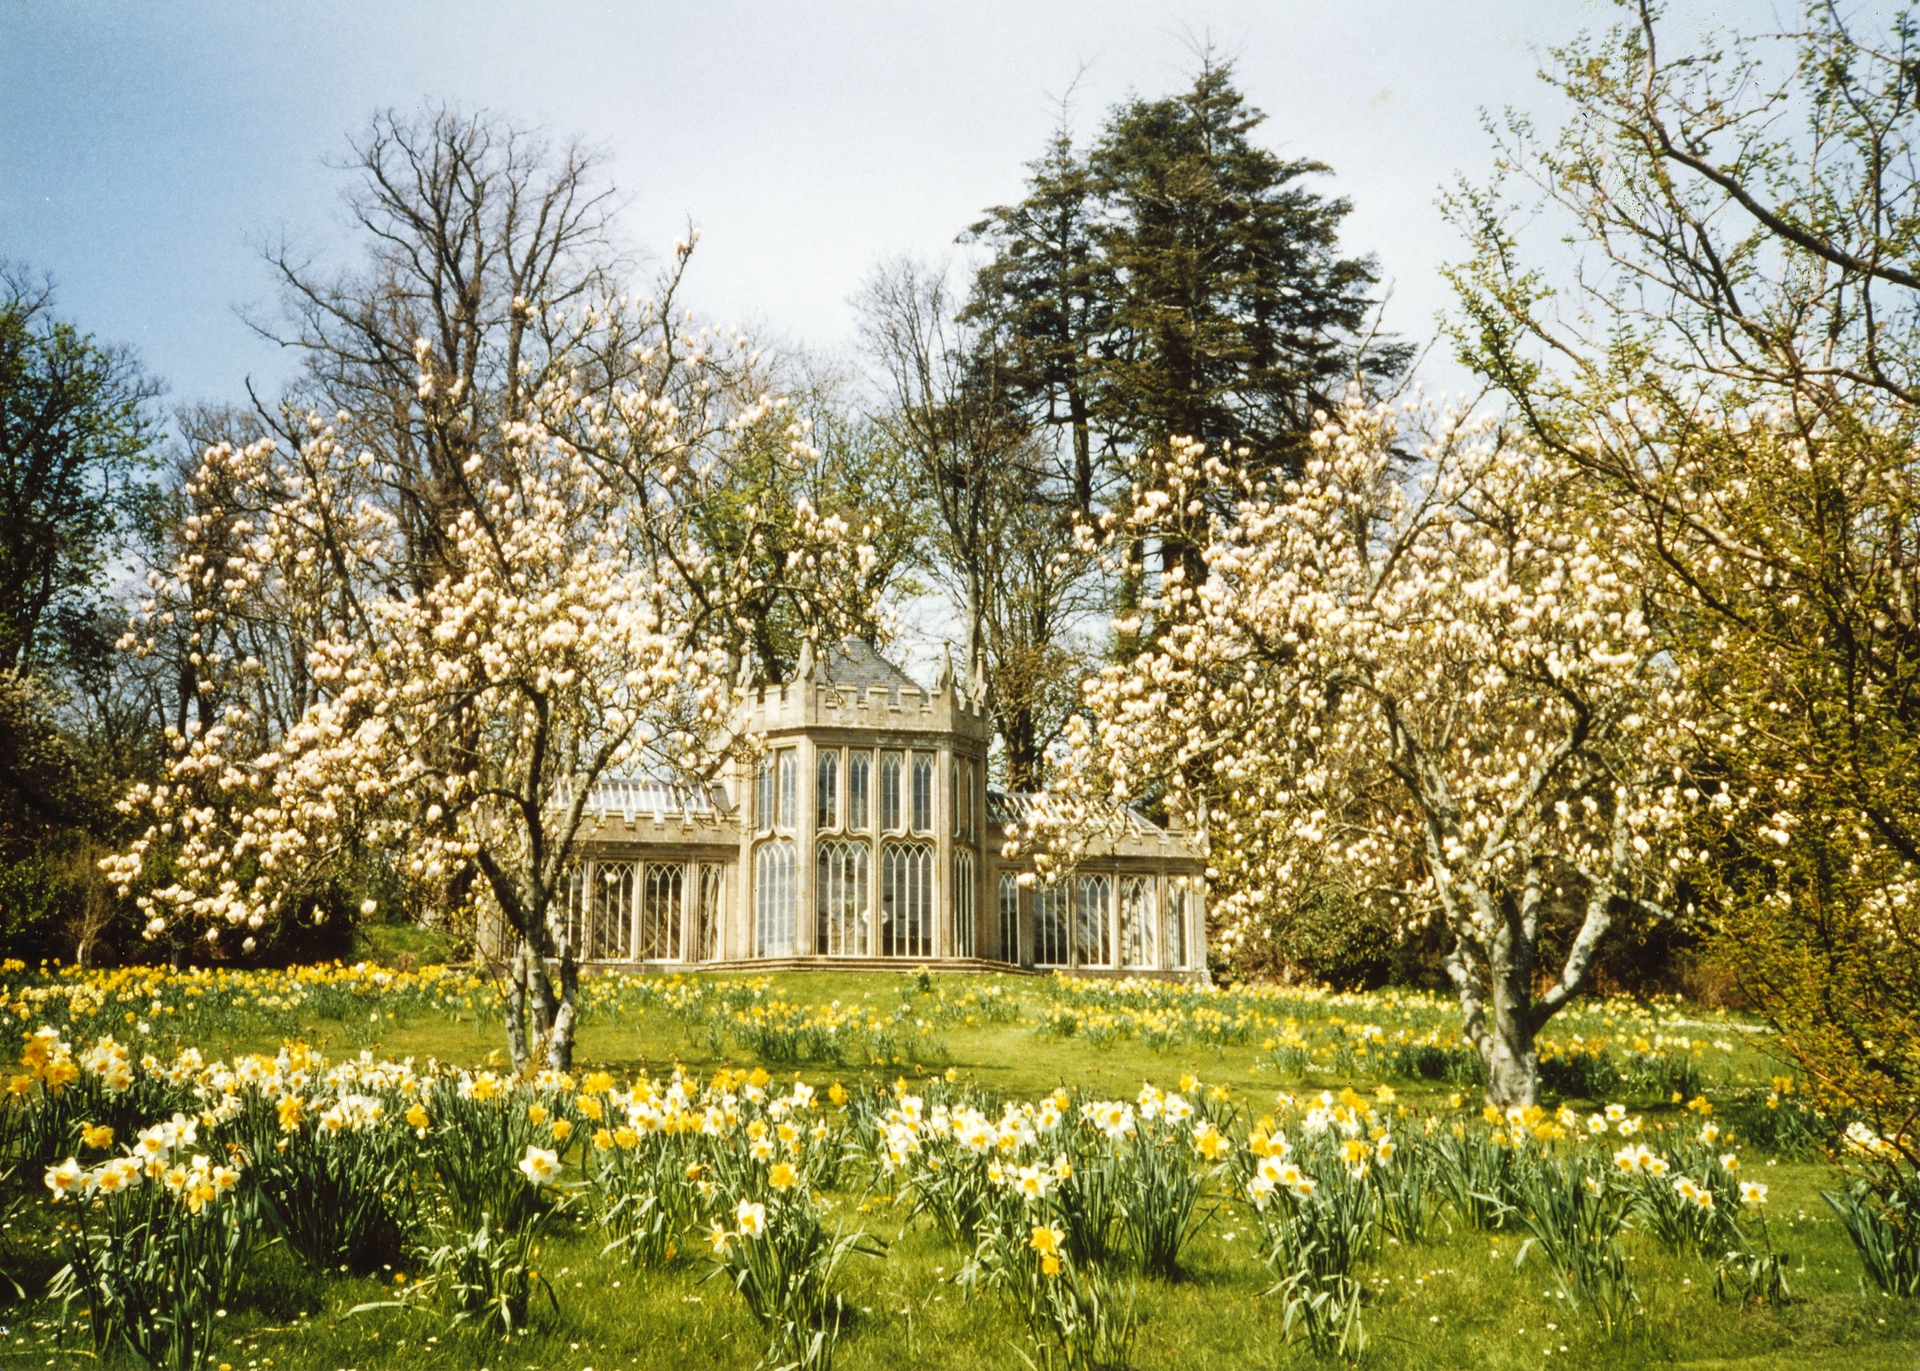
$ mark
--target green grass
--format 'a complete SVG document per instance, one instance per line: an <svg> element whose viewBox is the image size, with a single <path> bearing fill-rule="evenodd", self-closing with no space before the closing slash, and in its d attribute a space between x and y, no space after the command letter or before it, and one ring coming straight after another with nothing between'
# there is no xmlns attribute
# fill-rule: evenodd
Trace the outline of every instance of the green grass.
<svg viewBox="0 0 1920 1371"><path fill-rule="evenodd" d="M412 924L389 924L374 923L358 925L353 932L354 957L388 966L425 966L445 964L460 946L458 940L447 934Z"/></svg>
<svg viewBox="0 0 1920 1371"><path fill-rule="evenodd" d="M1366 1308L1367 1368L1669 1367L1847 1371L1920 1367L1920 1304L1863 1291L1858 1261L1818 1192L1836 1181L1824 1162L1748 1151L1744 1173L1769 1184L1774 1242L1791 1253L1793 1302L1781 1310L1738 1310L1715 1301L1709 1263L1666 1256L1635 1235L1624 1242L1649 1312L1630 1336L1611 1342L1566 1309L1537 1259L1516 1268L1517 1236L1467 1231L1446 1212L1430 1244L1388 1247L1363 1271L1374 1292ZM429 1313L348 1311L392 1296L386 1280L319 1279L272 1247L257 1259L243 1305L227 1312L232 1371L407 1367L497 1371L756 1366L766 1342L724 1281L702 1280L712 1269L697 1238L669 1269L639 1272L601 1256L597 1235L580 1227L550 1239L539 1263L559 1293L559 1314L543 1309L529 1333L506 1340L456 1331ZM1251 1115L1270 1107L1275 1093L1373 1086L1369 1072L1284 1074L1262 1042L1156 1051L1130 1039L1098 1047L1079 1037L1041 1036L1033 1024L1053 998L1044 983L1007 977L1021 1014L1013 1024L953 1023L931 1031L941 1048L922 1063L799 1068L812 1083L952 1072L994 1091L1027 1098L1061 1084L1129 1099L1147 1078L1168 1086L1184 1071L1227 1088ZM953 1280L967 1256L885 1200L856 1215L863 1193L834 1196L841 1213L891 1244L885 1260L850 1260L845 1286L861 1314L840 1347L840 1368L1012 1368L1044 1363L1019 1322L991 1291L969 1300ZM1279 1367L1318 1365L1302 1346L1285 1344L1247 1210L1227 1202L1187 1253L1178 1280L1134 1282L1142 1322L1132 1362L1140 1368ZM504 1035L490 1014L419 1013L370 1021L356 1009L298 1025L308 1043L326 1050L479 1064L498 1052ZM659 1072L677 1063L699 1073L752 1060L663 1013L593 1013L580 1034L578 1065ZM59 1340L57 1305L0 1303L0 1368L94 1363L82 1340ZM931 1004L910 977L819 973L775 977L769 994L814 1004ZM1778 1066L1737 1033L1734 1052L1705 1052L1708 1098L1763 1091ZM48 1275L33 1239L48 1213L44 1205L15 1216L0 1258L30 1287ZM278 1040L236 1013L229 1027L194 1040L208 1057L277 1048ZM1455 1086L1394 1080L1400 1101L1414 1111L1443 1110ZM1350 1002L1289 1007L1305 1029L1327 1032L1333 1018L1357 1020ZM1417 1025L1422 1014L1380 1002L1373 1023ZM1670 1100L1630 1100L1651 1121L1683 1117ZM950 994L995 979L935 979ZM1710 1039L1731 1027L1711 1024L1694 1032Z"/></svg>

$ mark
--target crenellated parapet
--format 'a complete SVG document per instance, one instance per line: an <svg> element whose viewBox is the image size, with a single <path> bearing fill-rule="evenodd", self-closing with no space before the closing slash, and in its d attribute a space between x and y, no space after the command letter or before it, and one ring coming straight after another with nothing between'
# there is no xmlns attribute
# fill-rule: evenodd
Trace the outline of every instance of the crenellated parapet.
<svg viewBox="0 0 1920 1371"><path fill-rule="evenodd" d="M749 731L769 736L816 729L845 729L927 735L952 735L984 749L992 737L993 725L984 702L961 687L947 668L932 687L921 687L856 639L830 647L826 663L817 663L809 647L804 649L793 681L756 687L747 700Z"/></svg>

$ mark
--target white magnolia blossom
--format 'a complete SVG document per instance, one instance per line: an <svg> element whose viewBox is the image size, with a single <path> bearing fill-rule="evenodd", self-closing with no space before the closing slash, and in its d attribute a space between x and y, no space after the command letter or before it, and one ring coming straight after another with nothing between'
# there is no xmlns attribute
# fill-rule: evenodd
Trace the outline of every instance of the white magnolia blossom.
<svg viewBox="0 0 1920 1371"><path fill-rule="evenodd" d="M431 580L421 571L419 516L372 461L349 451L318 418L297 453L270 442L209 448L186 494L191 511L172 576L159 578L124 646L151 650L159 633L187 633L203 699L221 702L208 726L195 719L176 737L163 781L134 787L121 808L148 821L144 833L102 867L145 914L150 937L177 926L244 935L280 918L365 851L384 851L414 889L444 891L461 876L475 916L496 921L544 954L570 959L559 898L597 778L640 771L700 778L754 742L735 732L744 674L728 638L746 600L766 587L751 552L727 562L695 536L702 500L723 492L729 444L774 441L806 460L805 431L772 396L739 403L725 423L685 413L669 395L629 383L593 392L547 391L468 462L442 506ZM275 716L257 659L233 651L261 604L301 607L310 625L301 707ZM828 602L826 582L859 559L845 524L804 505L777 514L789 565L772 573ZM763 523L751 508L736 517L752 546ZM431 350L422 345L422 386L435 381Z"/></svg>
<svg viewBox="0 0 1920 1371"><path fill-rule="evenodd" d="M1194 444L1177 444L1128 514L1104 531L1112 547L1152 549L1178 537L1203 546L1206 583L1190 585L1172 556L1138 616L1115 624L1117 635L1140 635L1146 647L1089 682L1066 779L1036 822L1046 867L1069 866L1100 829L1105 802L1161 794L1173 819L1208 834L1218 947L1242 952L1303 892L1334 882L1410 926L1438 916L1455 938L1449 964L1471 1037L1487 1056L1497 1097L1532 1099L1532 1033L1577 987L1622 901L1651 904L1671 876L1669 841L1684 805L1669 720L1686 712L1644 616L1633 527L1593 499L1575 471L1481 420L1409 406L1369 408L1352 401L1315 433L1299 479L1270 484ZM1534 956L1541 919L1558 904L1580 924L1573 950L1544 995L1534 998ZM1201 519L1203 493L1236 492L1226 517Z"/></svg>

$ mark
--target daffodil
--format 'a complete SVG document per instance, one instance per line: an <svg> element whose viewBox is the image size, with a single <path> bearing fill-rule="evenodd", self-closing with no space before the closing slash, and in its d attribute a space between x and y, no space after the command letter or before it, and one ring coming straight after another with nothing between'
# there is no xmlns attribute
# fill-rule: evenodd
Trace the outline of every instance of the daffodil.
<svg viewBox="0 0 1920 1371"><path fill-rule="evenodd" d="M517 1168L536 1186L545 1184L553 1178L561 1168L559 1157L554 1151L529 1144Z"/></svg>
<svg viewBox="0 0 1920 1371"><path fill-rule="evenodd" d="M74 1158L68 1158L64 1163L47 1171L45 1175L45 1183L52 1192L56 1202L66 1198L77 1189L84 1189L85 1173Z"/></svg>

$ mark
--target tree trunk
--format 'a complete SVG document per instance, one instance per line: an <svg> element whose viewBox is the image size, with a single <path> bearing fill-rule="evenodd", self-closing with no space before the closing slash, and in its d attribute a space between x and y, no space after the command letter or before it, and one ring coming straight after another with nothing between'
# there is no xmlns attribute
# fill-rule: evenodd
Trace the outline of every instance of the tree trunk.
<svg viewBox="0 0 1920 1371"><path fill-rule="evenodd" d="M528 979L529 991L536 1035L544 1039L553 1029L558 1008L546 964L546 957L543 951L532 956Z"/></svg>
<svg viewBox="0 0 1920 1371"><path fill-rule="evenodd" d="M1539 1094L1538 1063L1534 1037L1537 1022L1531 993L1541 885L1539 869L1529 862L1522 893L1499 901L1501 922L1490 951L1491 1002L1492 1018L1483 1052L1488 1078L1489 1100L1503 1108L1534 1106Z"/></svg>
<svg viewBox="0 0 1920 1371"><path fill-rule="evenodd" d="M1090 520L1093 516L1093 471L1091 455L1088 406L1085 395L1077 385L1070 383L1068 390L1069 411L1073 433L1074 464L1074 501L1079 514Z"/></svg>
<svg viewBox="0 0 1920 1371"><path fill-rule="evenodd" d="M1512 931L1503 929L1490 949L1482 949L1476 941L1456 931L1454 947L1444 963L1462 1006L1462 1035L1480 1055L1486 1073L1485 1102L1500 1109L1537 1104L1539 1092L1538 1059L1535 1041L1538 1019L1534 1011L1530 991L1531 957L1512 955ZM1485 964L1477 954L1487 952Z"/></svg>
<svg viewBox="0 0 1920 1371"><path fill-rule="evenodd" d="M1026 702L1004 709L998 721L1005 747L1008 790L1018 793L1040 789L1041 760L1033 707Z"/></svg>
<svg viewBox="0 0 1920 1371"><path fill-rule="evenodd" d="M547 1045L546 1064L551 1071L568 1072L572 1071L578 990L578 968L570 942L562 945L559 966L560 996Z"/></svg>
<svg viewBox="0 0 1920 1371"><path fill-rule="evenodd" d="M1486 1098L1488 1102L1500 1108L1532 1106L1538 1102L1539 1090L1538 1060L1530 1006L1523 1002L1519 1004L1497 984L1492 999L1492 1015L1483 1037L1481 1051L1487 1074Z"/></svg>
<svg viewBox="0 0 1920 1371"><path fill-rule="evenodd" d="M528 1058L526 1022L528 967L532 955L524 943L510 957L508 965L508 981L506 995L505 1022L511 1063L516 1077L524 1073Z"/></svg>

